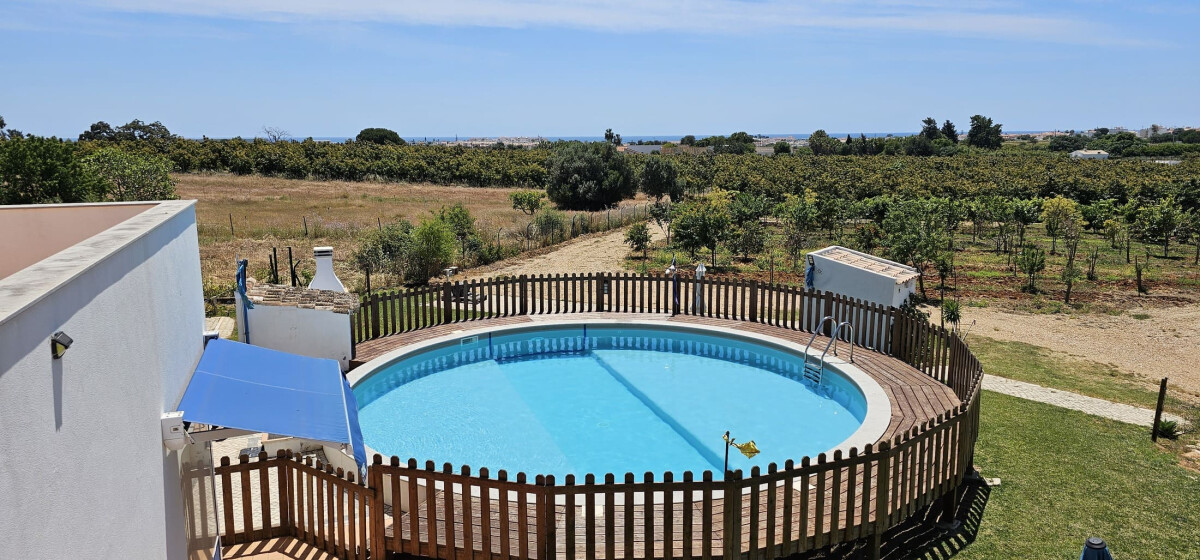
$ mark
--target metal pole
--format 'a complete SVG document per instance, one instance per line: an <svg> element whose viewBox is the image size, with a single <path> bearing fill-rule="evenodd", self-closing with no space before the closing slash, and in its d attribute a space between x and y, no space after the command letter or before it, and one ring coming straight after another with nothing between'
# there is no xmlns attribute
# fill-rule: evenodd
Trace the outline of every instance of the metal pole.
<svg viewBox="0 0 1200 560"><path fill-rule="evenodd" d="M1160 387L1154 419L1152 427L1152 441L1156 443L1158 439L1159 427L1163 410L1167 386L1168 378L1165 377L1161 379Z"/></svg>
<svg viewBox="0 0 1200 560"><path fill-rule="evenodd" d="M724 462L723 477L727 479L729 471L728 468L728 463L729 449L731 441L729 437L730 433L729 431L725 431L725 443Z"/></svg>

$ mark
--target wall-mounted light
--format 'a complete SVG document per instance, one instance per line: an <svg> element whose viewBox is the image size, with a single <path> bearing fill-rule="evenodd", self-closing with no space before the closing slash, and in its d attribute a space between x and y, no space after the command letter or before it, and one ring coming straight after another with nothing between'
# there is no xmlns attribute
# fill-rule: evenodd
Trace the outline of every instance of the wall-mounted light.
<svg viewBox="0 0 1200 560"><path fill-rule="evenodd" d="M52 335L50 340L53 359L61 359L67 350L73 344L73 339L67 335L62 331L58 331Z"/></svg>

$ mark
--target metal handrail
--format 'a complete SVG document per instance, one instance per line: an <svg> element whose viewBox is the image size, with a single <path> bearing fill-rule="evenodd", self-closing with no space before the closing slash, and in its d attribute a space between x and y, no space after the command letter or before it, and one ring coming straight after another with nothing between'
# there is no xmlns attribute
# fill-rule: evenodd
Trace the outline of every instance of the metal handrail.
<svg viewBox="0 0 1200 560"><path fill-rule="evenodd" d="M809 341L805 349L805 356L807 362L808 351L818 335L826 321L834 322L836 325L835 319L831 316L824 316L820 321L816 327L813 331Z"/></svg>
<svg viewBox="0 0 1200 560"><path fill-rule="evenodd" d="M850 363L853 363L854 349L855 344L854 341L854 332L853 325L847 321L846 321L839 324L837 328L839 332L842 326L846 326L851 330L847 341L850 345L850 355L849 359ZM834 353L837 357L837 331L835 331L834 338Z"/></svg>
<svg viewBox="0 0 1200 560"><path fill-rule="evenodd" d="M837 325L831 334L830 339L821 355L820 361L823 372L825 362L825 357L831 346L834 346L838 338L841 326L849 323L844 322ZM836 347L835 349L835 357L836 355Z"/></svg>

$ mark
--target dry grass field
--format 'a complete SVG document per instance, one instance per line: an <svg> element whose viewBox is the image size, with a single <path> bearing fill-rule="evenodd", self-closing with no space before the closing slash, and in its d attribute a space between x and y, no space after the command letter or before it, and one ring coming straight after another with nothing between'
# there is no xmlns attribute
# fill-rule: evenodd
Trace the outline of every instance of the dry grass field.
<svg viewBox="0 0 1200 560"><path fill-rule="evenodd" d="M512 208L508 196L516 189L463 187L420 184L295 180L257 176L240 176L224 174L176 174L177 192L181 199L196 199L202 269L206 282L228 286L233 284L237 258L249 258L251 271L261 277L268 265L268 256L273 246L280 249L281 276L286 274L286 247L291 245L296 256L307 259L301 266L311 268L311 247L328 245L335 247L335 265L342 280L352 290L359 288L362 274L348 262L362 230L403 218L415 223L444 207L461 201L477 219L476 227L491 238L499 233L505 243L520 243L512 234L529 223L529 217ZM628 204L641 204L646 201L638 199Z"/></svg>

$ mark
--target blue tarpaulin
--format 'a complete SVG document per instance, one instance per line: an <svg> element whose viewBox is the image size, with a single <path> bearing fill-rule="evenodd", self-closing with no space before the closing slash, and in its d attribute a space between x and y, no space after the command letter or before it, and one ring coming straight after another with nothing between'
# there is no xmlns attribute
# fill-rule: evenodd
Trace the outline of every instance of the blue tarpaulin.
<svg viewBox="0 0 1200 560"><path fill-rule="evenodd" d="M360 469L366 468L366 455L358 419L356 400L336 360L306 357L222 339L209 341L178 407L185 421L215 426L290 436L326 442L349 444Z"/></svg>

